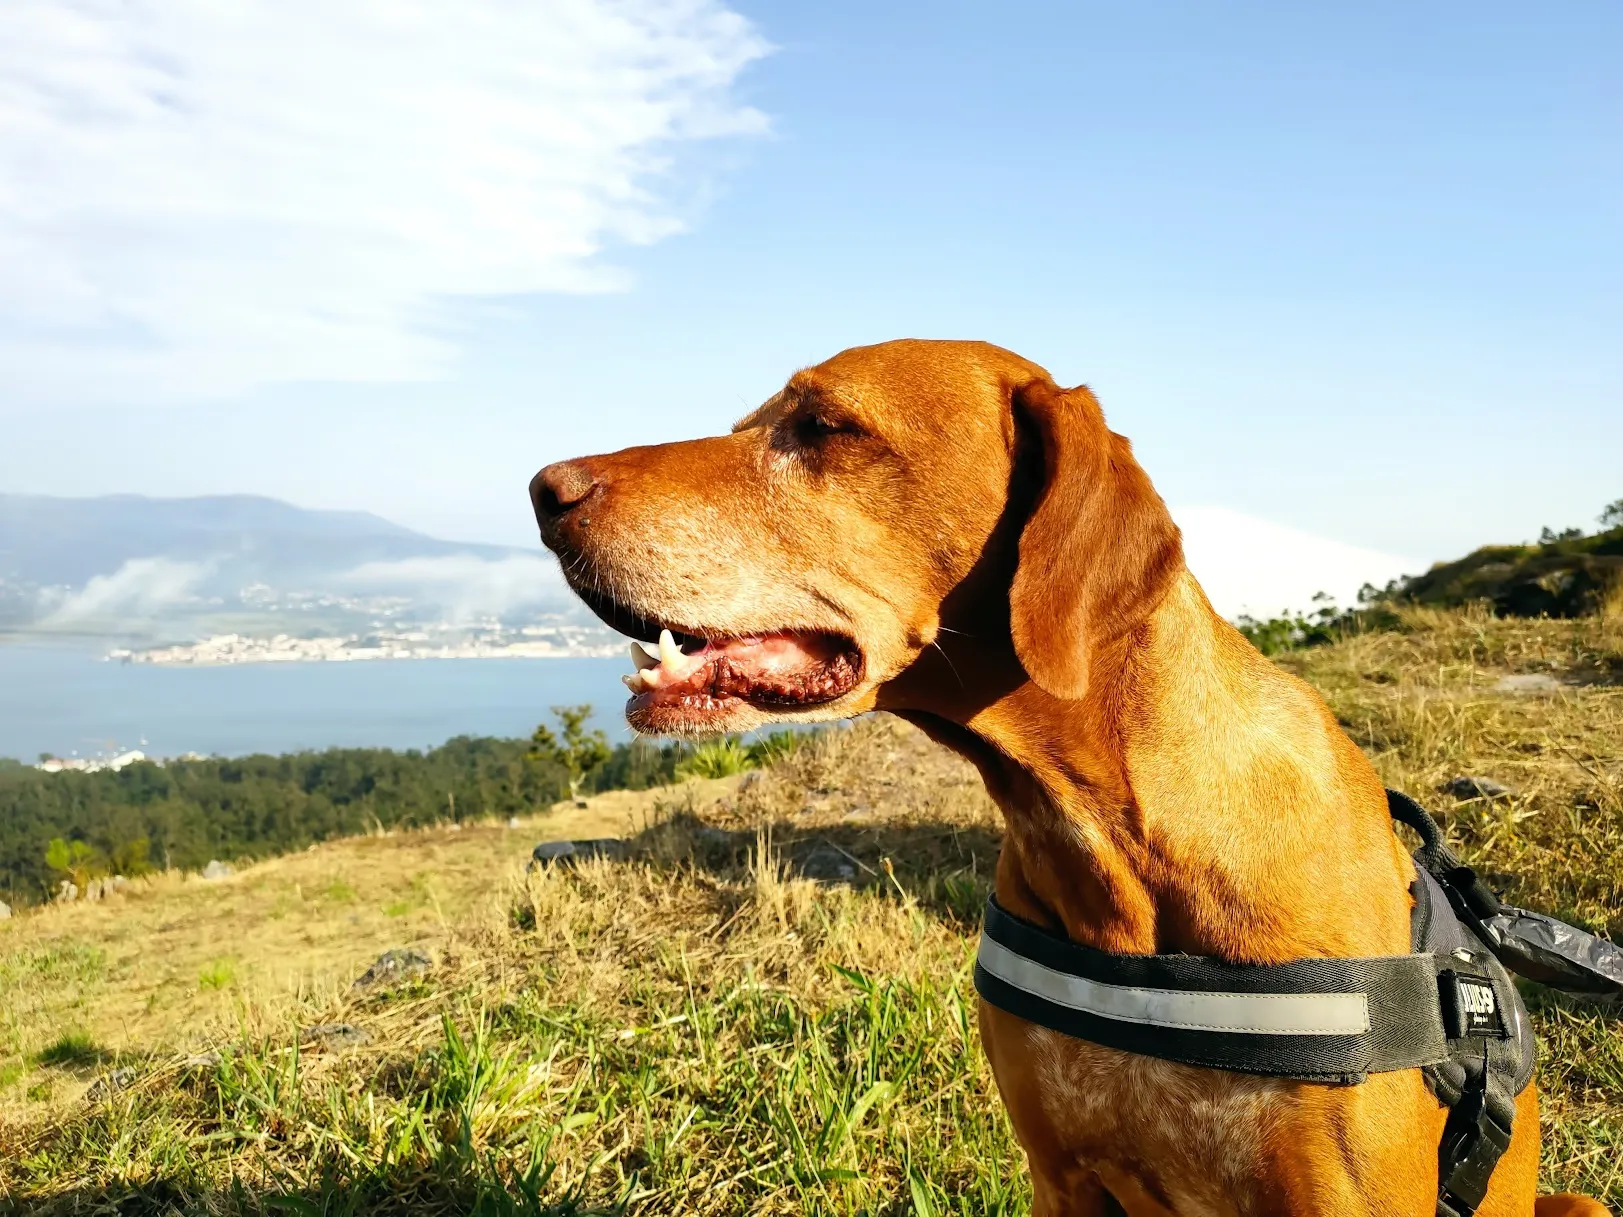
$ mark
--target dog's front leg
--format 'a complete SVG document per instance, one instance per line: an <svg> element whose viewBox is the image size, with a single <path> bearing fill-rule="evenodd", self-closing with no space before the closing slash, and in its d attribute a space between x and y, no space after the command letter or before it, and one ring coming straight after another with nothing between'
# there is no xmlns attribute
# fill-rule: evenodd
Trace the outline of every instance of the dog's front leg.
<svg viewBox="0 0 1623 1217"><path fill-rule="evenodd" d="M1033 1169L1033 1217L1125 1217L1126 1211L1106 1189L1096 1175L1077 1179L1053 1179Z"/></svg>

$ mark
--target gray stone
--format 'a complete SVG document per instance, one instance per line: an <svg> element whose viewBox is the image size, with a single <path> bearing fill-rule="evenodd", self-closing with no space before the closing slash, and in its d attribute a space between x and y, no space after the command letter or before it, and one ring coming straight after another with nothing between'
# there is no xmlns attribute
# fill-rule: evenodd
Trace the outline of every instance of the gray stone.
<svg viewBox="0 0 1623 1217"><path fill-rule="evenodd" d="M592 858L605 858L616 861L623 861L629 855L629 847L625 841L614 838L599 838L595 839L559 840L540 843L534 848L529 866L530 870L566 862L573 863Z"/></svg>
<svg viewBox="0 0 1623 1217"><path fill-rule="evenodd" d="M801 877L824 883L849 883L856 879L857 867L854 861L843 851L826 842L820 842L810 847L796 852L791 859L793 872Z"/></svg>
<svg viewBox="0 0 1623 1217"><path fill-rule="evenodd" d="M182 1068L189 1069L216 1069L222 1064L223 1058L221 1052L212 1050L204 1053L187 1056L180 1063Z"/></svg>
<svg viewBox="0 0 1623 1217"><path fill-rule="evenodd" d="M428 956L413 948L397 948L384 952L354 983L354 988L363 990L388 985L394 985L432 969L432 961Z"/></svg>
<svg viewBox="0 0 1623 1217"><path fill-rule="evenodd" d="M350 1023L333 1023L302 1028L300 1039L302 1045L314 1047L340 1048L361 1046L370 1042L371 1037L365 1030Z"/></svg>
<svg viewBox="0 0 1623 1217"><path fill-rule="evenodd" d="M1472 776L1459 776L1444 784L1442 790L1457 799L1466 800L1483 798L1492 799L1507 797L1516 793L1510 787L1486 777Z"/></svg>
<svg viewBox="0 0 1623 1217"><path fill-rule="evenodd" d="M1550 675L1542 673L1507 675L1498 680L1491 688L1496 692L1518 694L1541 694L1559 692L1565 688L1561 681Z"/></svg>
<svg viewBox="0 0 1623 1217"><path fill-rule="evenodd" d="M97 1079L87 1090L84 1097L87 1102L100 1102L132 1084L136 1079L136 1071L130 1067L119 1067Z"/></svg>
<svg viewBox="0 0 1623 1217"><path fill-rule="evenodd" d="M232 867L217 860L211 860L201 872L201 877L206 880L218 880L231 876L234 872Z"/></svg>
<svg viewBox="0 0 1623 1217"><path fill-rule="evenodd" d="M59 884L57 899L64 902L70 902L76 900L79 896L79 889L72 881L64 879Z"/></svg>

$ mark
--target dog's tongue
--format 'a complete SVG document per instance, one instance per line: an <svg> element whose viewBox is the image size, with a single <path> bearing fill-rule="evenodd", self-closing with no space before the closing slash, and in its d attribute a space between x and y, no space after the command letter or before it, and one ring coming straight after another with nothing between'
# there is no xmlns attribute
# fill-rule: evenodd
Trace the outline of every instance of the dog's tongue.
<svg viewBox="0 0 1623 1217"><path fill-rule="evenodd" d="M663 630L657 646L632 642L630 655L639 670L622 678L634 695L651 695L660 700L690 696L735 697L791 703L834 697L850 688L851 662L841 641L826 635L789 632L706 642L702 647L685 654L669 630Z"/></svg>

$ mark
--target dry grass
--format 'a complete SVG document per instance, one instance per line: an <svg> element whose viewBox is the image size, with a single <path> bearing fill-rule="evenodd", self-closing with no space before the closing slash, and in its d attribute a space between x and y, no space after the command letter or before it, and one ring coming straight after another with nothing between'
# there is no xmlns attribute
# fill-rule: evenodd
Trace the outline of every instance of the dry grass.
<svg viewBox="0 0 1623 1217"><path fill-rule="evenodd" d="M1370 754L1388 785L1407 791L1438 812L1466 855L1491 872L1509 898L1623 938L1623 618L1532 622L1495 619L1481 614L1417 610L1405 615L1402 631L1366 634L1332 647L1296 653L1283 660L1323 691L1347 731ZM1488 777L1514 790L1508 799L1458 801L1440 793L1443 784L1458 776ZM1534 691L1506 691L1506 677L1546 677L1550 684Z"/></svg>
<svg viewBox="0 0 1623 1217"><path fill-rule="evenodd" d="M29 1070L30 1061L66 1035L102 1045L103 1058L157 1044L178 1052L205 1048L235 1034L245 1017L272 1021L291 1009L332 1001L382 950L416 946L433 954L467 918L506 901L515 866L543 831L549 836L626 835L644 826L652 804L647 795L617 792L599 797L586 810L568 807L520 820L516 827L487 823L349 838L253 865L228 878L209 882L179 871L138 880L122 894L101 902L54 905L0 924L0 1128L30 1122L88 1086L85 1077ZM693 796L730 790L734 781L692 783Z"/></svg>
<svg viewBox="0 0 1623 1217"><path fill-rule="evenodd" d="M1014 1145L975 1040L968 964L999 835L995 817L972 771L897 723L875 722L829 736L742 782L614 801L515 831L490 827L343 842L252 868L222 886L166 879L112 907L55 909L0 926L0 983L7 986L0 1072L0 1199L34 1211L267 1212L1026 1213L1029 1203ZM1466 855L1507 882L1516 898L1616 931L1623 922L1619 745L1623 732L1623 654L1617 622L1513 623L1438 614L1285 661L1319 685L1386 775L1442 811ZM1534 994L1544 1051L1546 1183L1623 1199L1623 1045L1616 1016ZM641 846L638 861L524 875L522 861L535 838L626 830ZM389 993L356 994L347 984L382 948L416 943L436 959L433 972ZM851 858L857 881L830 887L791 877L789 863L815 845ZM1460 803L1434 791L1460 773L1493 777L1518 789L1508 801ZM1564 683L1543 695L1495 693L1500 676L1544 672ZM367 1043L300 1043L300 1027L352 1023Z"/></svg>

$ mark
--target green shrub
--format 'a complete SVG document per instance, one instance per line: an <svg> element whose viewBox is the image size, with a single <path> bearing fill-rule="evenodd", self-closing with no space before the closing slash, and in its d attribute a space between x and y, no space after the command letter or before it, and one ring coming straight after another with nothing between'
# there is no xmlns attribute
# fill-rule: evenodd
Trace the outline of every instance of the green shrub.
<svg viewBox="0 0 1623 1217"><path fill-rule="evenodd" d="M1338 610L1330 596L1320 591L1313 599L1319 607L1310 614L1288 613L1261 621L1244 614L1236 622L1237 628L1262 654L1270 656L1305 647L1324 645L1339 640L1356 620L1356 612Z"/></svg>
<svg viewBox="0 0 1623 1217"><path fill-rule="evenodd" d="M767 766L789 757L800 748L809 737L809 733L787 729L771 732L752 741L746 746L754 764L762 766Z"/></svg>
<svg viewBox="0 0 1623 1217"><path fill-rule="evenodd" d="M736 737L730 736L696 745L686 758L678 763L676 771L678 777L718 778L740 773L759 763L752 757L749 748Z"/></svg>
<svg viewBox="0 0 1623 1217"><path fill-rule="evenodd" d="M212 961L199 972L199 988L217 990L227 988L236 981L235 962L228 958L221 958Z"/></svg>
<svg viewBox="0 0 1623 1217"><path fill-rule="evenodd" d="M35 1059L39 1064L61 1066L86 1066L98 1064L109 1055L88 1033L81 1031L71 1031L64 1034L37 1054Z"/></svg>

